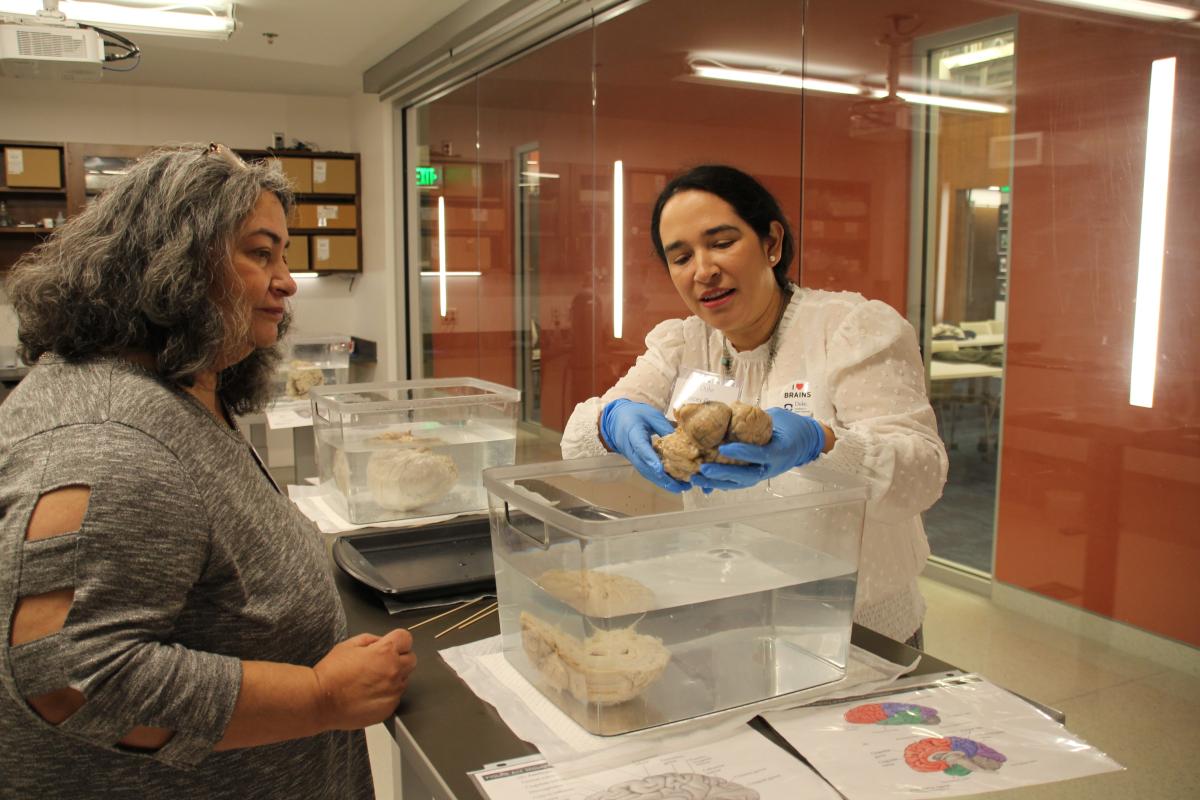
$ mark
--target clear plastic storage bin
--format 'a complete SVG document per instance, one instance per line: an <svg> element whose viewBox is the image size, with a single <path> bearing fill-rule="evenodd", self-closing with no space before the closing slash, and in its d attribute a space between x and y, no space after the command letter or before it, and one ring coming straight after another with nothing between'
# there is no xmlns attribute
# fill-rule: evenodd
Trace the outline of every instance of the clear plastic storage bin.
<svg viewBox="0 0 1200 800"><path fill-rule="evenodd" d="M274 382L274 396L279 402L299 401L307 403L309 389L330 385L343 385L349 383L350 357L353 347L352 337L348 335L326 335L322 336L300 336L291 338L288 343L289 353L276 370Z"/></svg>
<svg viewBox="0 0 1200 800"><path fill-rule="evenodd" d="M482 479L487 488L503 650L510 663L556 705L593 734L612 735L678 721L803 690L842 678L847 663L866 495L863 483L815 465L780 476L750 489L729 493L673 495L647 482L619 455L492 469Z"/></svg>
<svg viewBox="0 0 1200 800"><path fill-rule="evenodd" d="M486 468L514 463L516 430L520 393L515 389L472 378L448 378L398 382L355 384L314 388L310 393L320 479L337 512L356 524L483 510L488 504L480 473Z"/></svg>

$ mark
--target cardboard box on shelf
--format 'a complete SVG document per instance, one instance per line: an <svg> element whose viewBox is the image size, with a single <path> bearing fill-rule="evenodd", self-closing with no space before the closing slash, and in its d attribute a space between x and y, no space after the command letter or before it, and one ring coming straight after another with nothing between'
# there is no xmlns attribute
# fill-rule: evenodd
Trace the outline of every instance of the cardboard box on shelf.
<svg viewBox="0 0 1200 800"><path fill-rule="evenodd" d="M325 228L354 230L357 226L357 219L356 208L355 204L334 204L298 203L289 222L291 227L306 229Z"/></svg>
<svg viewBox="0 0 1200 800"><path fill-rule="evenodd" d="M312 193L312 172L309 158L277 157L274 162L288 179L295 193Z"/></svg>
<svg viewBox="0 0 1200 800"><path fill-rule="evenodd" d="M4 150L4 172L6 185L11 188L63 188L62 172L61 153L57 148L14 146L6 146Z"/></svg>
<svg viewBox="0 0 1200 800"><path fill-rule="evenodd" d="M356 194L357 188L355 161L351 159L324 159L316 158L311 160L311 189L312 193L345 194Z"/></svg>
<svg viewBox="0 0 1200 800"><path fill-rule="evenodd" d="M310 270L309 235L292 235L287 250L288 267L291 272L305 272Z"/></svg>
<svg viewBox="0 0 1200 800"><path fill-rule="evenodd" d="M359 270L358 244L357 237L353 235L333 235L331 236L312 236L311 269L316 271L337 270Z"/></svg>

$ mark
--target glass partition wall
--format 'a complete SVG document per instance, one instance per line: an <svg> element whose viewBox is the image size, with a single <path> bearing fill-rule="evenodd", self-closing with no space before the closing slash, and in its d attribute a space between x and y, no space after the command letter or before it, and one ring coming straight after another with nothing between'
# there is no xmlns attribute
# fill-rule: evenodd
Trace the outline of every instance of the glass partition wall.
<svg viewBox="0 0 1200 800"><path fill-rule="evenodd" d="M647 0L627 3L405 111L410 141L409 271L422 274L408 313L419 316L421 336L412 344L414 376L475 375L523 389L525 421L554 437L579 401L607 390L644 349L643 337L658 321L687 314L649 243L652 202L670 177L696 163L727 162L753 173L779 197L799 242L792 278L807 288L855 291L890 304L909 318L921 338L940 427L952 457L945 499L926 515L934 554L1022 588L1198 644L1200 623L1183 611L1200 601L1194 521L1200 511L1200 367L1197 347L1198 229L1189 219L1200 191L1196 148L1188 147L1200 107L1200 51L1195 20L1133 17L1032 0L795 1Z"/></svg>

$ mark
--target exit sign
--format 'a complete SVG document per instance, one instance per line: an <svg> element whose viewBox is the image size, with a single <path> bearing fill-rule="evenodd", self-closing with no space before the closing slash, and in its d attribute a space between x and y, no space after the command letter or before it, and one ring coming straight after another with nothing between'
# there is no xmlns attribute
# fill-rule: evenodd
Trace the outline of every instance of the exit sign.
<svg viewBox="0 0 1200 800"><path fill-rule="evenodd" d="M434 166L416 166L416 185L419 187L430 187L440 185L440 172L438 168Z"/></svg>

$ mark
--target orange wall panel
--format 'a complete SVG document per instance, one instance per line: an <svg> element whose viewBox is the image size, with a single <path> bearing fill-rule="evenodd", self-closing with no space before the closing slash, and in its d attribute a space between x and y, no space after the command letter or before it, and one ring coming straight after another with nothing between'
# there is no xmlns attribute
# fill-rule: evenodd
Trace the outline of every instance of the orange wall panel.
<svg viewBox="0 0 1200 800"><path fill-rule="evenodd" d="M1200 116L1200 49L1193 40L1050 17L1022 15L1017 38L1018 87L1016 134L1041 138L1042 161L1015 167L1013 181L1011 290L1008 308L1008 347L995 578L1191 644L1200 641L1200 423L1200 307L1200 237L1193 215L1200 200L1200 150L1191 144ZM1179 57L1155 407L1136 408L1128 403L1137 276L1145 131L1151 61L1174 54Z"/></svg>

